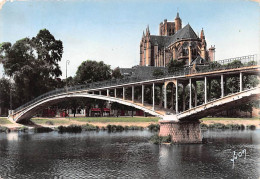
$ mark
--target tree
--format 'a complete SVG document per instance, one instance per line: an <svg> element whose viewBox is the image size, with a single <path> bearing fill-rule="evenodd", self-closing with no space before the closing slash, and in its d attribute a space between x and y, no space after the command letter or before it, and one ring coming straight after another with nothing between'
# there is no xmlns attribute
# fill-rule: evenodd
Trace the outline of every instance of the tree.
<svg viewBox="0 0 260 179"><path fill-rule="evenodd" d="M88 61L83 61L79 67L78 68L76 73L75 80L78 84L83 84L90 83L94 82L107 80L111 79L111 70L110 65L104 64L103 60L99 62L95 61L87 60Z"/></svg>
<svg viewBox="0 0 260 179"><path fill-rule="evenodd" d="M75 77L68 77L67 80L67 84L68 86L72 86L80 84L90 83L100 81L107 80L111 79L111 73L112 71L109 65L103 63L105 62L102 61L100 62L88 60L82 62L77 71ZM65 103L61 102L55 105L56 106L57 106L61 109L71 109L75 117L76 109L86 109L86 115L90 114L89 113L89 110L97 104L102 110L105 105L106 101L98 100L99 99L83 98L71 98L70 100Z"/></svg>
<svg viewBox="0 0 260 179"><path fill-rule="evenodd" d="M0 92L0 108L3 109L9 109L10 103L10 87L11 85L9 80L5 78L1 78L0 81L0 87L1 85ZM1 113L3 112L1 111L0 115L2 115ZM7 115L6 113L5 115Z"/></svg>
<svg viewBox="0 0 260 179"><path fill-rule="evenodd" d="M36 37L31 38L26 38L16 41L13 45L8 42L2 43L0 46L0 61L3 65L5 74L14 79L14 88L16 93L17 101L14 105L16 107L44 93L53 89L57 86L58 82L56 78L60 76L62 73L58 64L62 57L63 51L63 46L61 40L56 40L52 34L46 29L42 29L44 30L40 30Z"/></svg>
<svg viewBox="0 0 260 179"><path fill-rule="evenodd" d="M214 62L210 62L208 63L208 67L206 68L212 69L212 70L221 68L222 65L216 61L212 61Z"/></svg>
<svg viewBox="0 0 260 179"><path fill-rule="evenodd" d="M112 78L119 79L123 78L122 73L121 75L120 69L121 68L117 67L112 71Z"/></svg>
<svg viewBox="0 0 260 179"><path fill-rule="evenodd" d="M162 69L158 69L158 68L154 70L153 73L153 77L159 77L164 75L164 71Z"/></svg>
<svg viewBox="0 0 260 179"><path fill-rule="evenodd" d="M171 59L169 63L167 65L168 71L169 73L173 73L177 71L185 65L185 61L184 60L178 61L180 60L175 60Z"/></svg>
<svg viewBox="0 0 260 179"><path fill-rule="evenodd" d="M243 67L243 63L242 62L238 60L235 60L230 63L223 65L224 67L229 68L233 68L236 67L234 68Z"/></svg>

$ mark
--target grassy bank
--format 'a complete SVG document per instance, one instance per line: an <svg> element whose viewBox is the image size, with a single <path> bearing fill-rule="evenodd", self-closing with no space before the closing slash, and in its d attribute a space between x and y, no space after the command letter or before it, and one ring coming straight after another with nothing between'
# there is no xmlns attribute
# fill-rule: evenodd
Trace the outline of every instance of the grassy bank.
<svg viewBox="0 0 260 179"><path fill-rule="evenodd" d="M159 119L158 117L74 117L67 118L69 117L65 118L33 118L32 121L36 124L40 124L38 125L44 124L59 125L63 125L75 123L77 122L82 123L103 123L122 122L150 122L157 123ZM244 121L260 121L260 119L258 118L211 118L207 117L209 118L203 118L199 121L204 122L213 122L220 121L218 122L229 121L235 121L239 122ZM8 120L4 119L5 121L10 123ZM1 117L0 119L0 125L1 123Z"/></svg>
<svg viewBox="0 0 260 179"><path fill-rule="evenodd" d="M82 117L70 118L34 118L30 120L38 126L49 127L57 127L63 125L63 126L76 125L81 125L79 126L85 125L88 123L97 126L101 129L102 127L104 128L108 125L134 126L138 126L140 127L147 128L150 124L154 124L156 128L153 130L157 130L156 126L158 123L159 118L155 117ZM246 126L255 125L256 129L260 129L260 118L212 118L208 117L200 120L202 123L208 126L209 129L212 126L217 126L219 127L218 123L225 124L223 125L228 126L224 128L237 128L242 125ZM4 117L0 117L0 126L5 127L12 129L18 128L24 126L16 123L12 123ZM35 126L30 126L33 127Z"/></svg>
<svg viewBox="0 0 260 179"><path fill-rule="evenodd" d="M69 125L74 124L79 125L83 125L87 123L92 123L96 125L100 125L100 127L104 126L110 123L114 123L113 124L117 123L117 125L121 124L130 125L134 125L134 123L142 123L142 127L146 122L149 125L148 123L157 123L159 119L160 118L154 117L82 117L70 118L66 117L68 118L31 118L32 122L38 125L55 125L53 126L62 125Z"/></svg>
<svg viewBox="0 0 260 179"><path fill-rule="evenodd" d="M210 127L211 126L219 126L216 124L221 124L227 126L226 128L238 128L238 126L254 126L258 129L260 128L260 119L258 118L204 118L200 120L202 123ZM242 128L244 127L240 127Z"/></svg>
<svg viewBox="0 0 260 179"><path fill-rule="evenodd" d="M207 118L203 118L199 120L203 122L204 121L229 121L234 120L238 121L245 120L257 120L255 121L260 120L259 118L230 118L216 117L205 117Z"/></svg>
<svg viewBox="0 0 260 179"><path fill-rule="evenodd" d="M157 117L85 117L83 118L78 117L74 118L70 118L73 120L83 122L106 122L104 123L111 122L158 122L159 118Z"/></svg>
<svg viewBox="0 0 260 179"><path fill-rule="evenodd" d="M45 125L62 125L71 124L69 123L73 122L68 119L56 118L33 118L30 120L36 124L41 125L47 124Z"/></svg>
<svg viewBox="0 0 260 179"><path fill-rule="evenodd" d="M203 130L214 129L229 130L246 130L244 129L251 130L255 130L256 128L256 126L254 125L246 125L246 126L242 124L241 125L237 124L227 124L227 125L220 123L216 123L208 125L203 123L202 124L201 122L200 127Z"/></svg>
<svg viewBox="0 0 260 179"><path fill-rule="evenodd" d="M12 124L8 119L4 117L0 117L0 125L7 124Z"/></svg>

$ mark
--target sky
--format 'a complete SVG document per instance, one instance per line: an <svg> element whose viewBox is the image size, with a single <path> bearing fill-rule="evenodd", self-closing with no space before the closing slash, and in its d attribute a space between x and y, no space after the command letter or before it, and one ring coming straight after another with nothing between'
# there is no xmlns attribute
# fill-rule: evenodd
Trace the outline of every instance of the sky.
<svg viewBox="0 0 260 179"><path fill-rule="evenodd" d="M63 41L64 51L60 65L63 73L62 78L65 78L66 68L66 60L70 61L68 68L68 76L74 76L79 65L86 60L92 60L103 61L108 64L113 68L118 67L131 67L139 64L139 46L143 31L149 25L150 31L152 35L158 35L159 24L165 19L173 22L178 11L182 20L183 28L188 22L197 34L203 27L208 47L215 44L216 50L216 60L248 55L253 54L259 54L260 44L260 6L258 2L243 0L181 0L113 0L54 0L0 0L0 37L0 43L5 42L9 42L14 43L18 40L26 37L30 38L36 36L39 30L46 28L53 34L55 38ZM3 68L0 66L0 76L3 76Z"/></svg>

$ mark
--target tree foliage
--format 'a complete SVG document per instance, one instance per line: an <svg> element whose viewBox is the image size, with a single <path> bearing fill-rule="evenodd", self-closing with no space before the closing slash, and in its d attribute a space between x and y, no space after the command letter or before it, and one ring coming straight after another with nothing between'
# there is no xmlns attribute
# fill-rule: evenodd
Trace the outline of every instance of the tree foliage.
<svg viewBox="0 0 260 179"><path fill-rule="evenodd" d="M98 62L96 61L86 60L88 61L83 61L79 67L78 68L76 73L75 80L78 84L83 84L90 83L94 82L107 80L111 79L111 75L112 69L111 71L110 65L105 64L103 61Z"/></svg>
<svg viewBox="0 0 260 179"><path fill-rule="evenodd" d="M112 78L117 79L119 79L123 78L122 73L121 75L120 69L121 68L117 67L112 71Z"/></svg>
<svg viewBox="0 0 260 179"><path fill-rule="evenodd" d="M216 61L212 61L214 62L209 62L208 64L208 68L211 69L213 69L220 68L222 65Z"/></svg>
<svg viewBox="0 0 260 179"><path fill-rule="evenodd" d="M171 59L167 66L168 70L169 73L173 73L179 70L181 69L179 68L181 68L185 65L185 61L183 60L179 60L181 61L177 60Z"/></svg>
<svg viewBox="0 0 260 179"><path fill-rule="evenodd" d="M164 71L161 69L158 68L154 70L153 73L153 77L157 77L162 76L164 75Z"/></svg>
<svg viewBox="0 0 260 179"><path fill-rule="evenodd" d="M1 78L0 81L0 87L1 85L0 90L0 108L4 108L8 109L10 105L10 87L11 85L9 80L5 78Z"/></svg>
<svg viewBox="0 0 260 179"><path fill-rule="evenodd" d="M61 40L56 40L52 34L46 29L42 29L44 30L40 30L36 37L30 38L26 38L16 41L13 45L9 42L5 42L0 45L0 61L3 65L5 74L14 79L14 87L17 99L17 103L13 104L16 107L46 92L55 88L57 84L56 78L60 76L62 73L58 64L62 57L63 51L63 46Z"/></svg>

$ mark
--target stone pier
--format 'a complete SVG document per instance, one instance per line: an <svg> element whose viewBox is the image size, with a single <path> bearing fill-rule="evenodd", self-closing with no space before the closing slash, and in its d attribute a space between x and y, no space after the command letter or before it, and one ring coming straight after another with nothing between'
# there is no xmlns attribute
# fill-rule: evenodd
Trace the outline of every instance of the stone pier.
<svg viewBox="0 0 260 179"><path fill-rule="evenodd" d="M199 123L201 122L197 121L188 121L182 122L178 121L173 121L167 120L169 121L161 120L159 121L160 127L160 131L159 135L162 136L166 136L171 135L171 136L173 143L183 143L181 144L190 143L202 143L202 137Z"/></svg>

